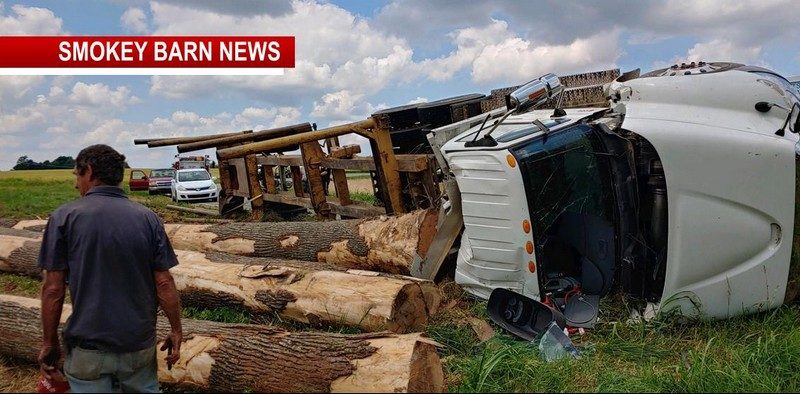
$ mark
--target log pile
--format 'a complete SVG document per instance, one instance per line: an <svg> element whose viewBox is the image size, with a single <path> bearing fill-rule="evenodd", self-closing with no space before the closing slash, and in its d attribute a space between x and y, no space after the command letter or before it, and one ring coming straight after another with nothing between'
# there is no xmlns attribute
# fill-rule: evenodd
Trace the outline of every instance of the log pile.
<svg viewBox="0 0 800 394"><path fill-rule="evenodd" d="M442 293L432 282L405 276L416 256L424 257L435 234L437 211L422 210L399 216L324 222L172 224L164 225L180 263L171 270L184 306L213 307L223 306L243 309L256 316L267 315L312 326L347 326L359 328L365 334L349 335L320 332L292 332L266 325L227 324L183 319L185 339L179 364L168 370L159 354L159 381L186 388L213 391L441 392L445 389L441 364L433 342L419 334L440 305ZM0 348L0 354L35 361L41 338L38 300L0 295ZM0 270L40 278L37 262L45 220L31 221L3 221L0 226ZM169 330L167 321L158 320L159 339ZM64 320L69 313L69 306L65 306Z"/></svg>
<svg viewBox="0 0 800 394"><path fill-rule="evenodd" d="M165 354L159 353L158 377L160 382L174 384L180 387L212 391L302 392L442 392L444 388L442 365L435 350L435 344L417 334L398 335L385 333L351 335L303 332L295 333L268 326L218 323L183 319L184 339L179 363L168 371L163 360ZM0 346L0 354L35 362L42 338L39 318L40 312L38 299L0 295ZM164 338L169 330L169 323L160 318L157 325L158 338ZM65 304L62 323L70 313L70 307Z"/></svg>

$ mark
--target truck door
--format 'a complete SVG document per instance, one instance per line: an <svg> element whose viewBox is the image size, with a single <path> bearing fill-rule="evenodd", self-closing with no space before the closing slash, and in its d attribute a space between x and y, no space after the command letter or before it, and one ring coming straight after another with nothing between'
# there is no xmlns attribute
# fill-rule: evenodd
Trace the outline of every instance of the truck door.
<svg viewBox="0 0 800 394"><path fill-rule="evenodd" d="M129 190L147 190L149 186L149 180L147 176L144 171L140 170L132 170L130 174L129 183Z"/></svg>

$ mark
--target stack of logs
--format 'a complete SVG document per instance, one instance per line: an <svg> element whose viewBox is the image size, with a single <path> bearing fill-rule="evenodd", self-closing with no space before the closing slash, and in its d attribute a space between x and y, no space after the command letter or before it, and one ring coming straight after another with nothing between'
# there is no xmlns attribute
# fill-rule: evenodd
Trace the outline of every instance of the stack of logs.
<svg viewBox="0 0 800 394"><path fill-rule="evenodd" d="M184 319L185 340L179 364L168 370L159 354L159 381L183 387L215 391L252 391L439 392L444 390L442 365L436 352L436 343L420 334L440 304L442 293L432 282L406 276L414 256L424 256L433 236L438 212L422 209L402 216L354 220L316 222L193 224L169 224L165 226L180 263L171 270L185 306L213 307L225 306L313 326L346 326L359 328L363 334L350 335L321 332L293 332L267 325L228 324ZM0 350L0 354L35 361L41 337L38 300L0 294ZM2 221L0 231L0 271L40 277L36 264L44 221ZM159 318L159 338L163 338L169 323ZM69 314L69 306L65 306L64 320Z"/></svg>

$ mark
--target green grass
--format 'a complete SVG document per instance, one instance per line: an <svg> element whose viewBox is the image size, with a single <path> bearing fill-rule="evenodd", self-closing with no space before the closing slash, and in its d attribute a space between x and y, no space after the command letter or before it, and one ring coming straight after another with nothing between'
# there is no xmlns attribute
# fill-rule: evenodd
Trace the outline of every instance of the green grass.
<svg viewBox="0 0 800 394"><path fill-rule="evenodd" d="M440 351L445 367L450 392L595 392L797 392L800 388L800 310L796 307L785 307L765 313L719 321L682 323L668 319L646 323L627 324L610 318L623 313L621 305L604 305L603 319L594 330L581 337L572 337L582 354L581 360L564 359L550 364L543 361L536 345L514 338L495 326L496 335L484 344L479 343L474 333L463 319L468 316L482 316L485 312L485 303L465 298L459 308L443 311L428 328L427 333L445 346Z"/></svg>
<svg viewBox="0 0 800 394"><path fill-rule="evenodd" d="M4 294L8 294L27 297L38 298L40 293L40 288L41 284L39 280L24 276L6 273L0 273L0 290Z"/></svg>
<svg viewBox="0 0 800 394"><path fill-rule="evenodd" d="M371 176L369 172L349 171L347 171L346 174L347 178L355 180L356 179L367 179L371 178Z"/></svg>
<svg viewBox="0 0 800 394"><path fill-rule="evenodd" d="M350 198L355 201L365 202L369 204L374 205L378 202L377 198L371 193L357 191L350 193Z"/></svg>
<svg viewBox="0 0 800 394"><path fill-rule="evenodd" d="M58 206L78 198L80 193L74 188L75 177L70 170L28 170L24 171L0 171L0 218L28 219L36 217L45 218ZM173 203L168 195L151 195L146 191L129 191L128 184L130 170L126 170L123 180L122 186L131 200L141 203L158 213L166 220L176 220L180 217L204 217L187 213L180 213L166 209L169 204L190 207L194 204L184 202ZM212 169L212 176L218 177L218 169Z"/></svg>
<svg viewBox="0 0 800 394"><path fill-rule="evenodd" d="M74 181L39 178L41 179L29 179L0 177L0 217L9 218L20 218L45 217L53 210L62 204L78 198L79 194L74 188Z"/></svg>
<svg viewBox="0 0 800 394"><path fill-rule="evenodd" d="M182 317L191 319L206 320L225 323L251 323L253 318L246 312L232 308L227 307L209 308L183 307L182 310Z"/></svg>

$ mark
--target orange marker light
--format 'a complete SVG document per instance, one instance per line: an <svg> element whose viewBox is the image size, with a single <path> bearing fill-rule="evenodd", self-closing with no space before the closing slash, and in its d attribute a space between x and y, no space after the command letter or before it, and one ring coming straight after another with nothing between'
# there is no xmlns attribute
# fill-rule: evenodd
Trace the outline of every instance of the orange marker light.
<svg viewBox="0 0 800 394"><path fill-rule="evenodd" d="M528 268L531 273L535 273L536 269L536 265L533 261L529 261L528 264Z"/></svg>
<svg viewBox="0 0 800 394"><path fill-rule="evenodd" d="M522 226L525 233L530 233L531 228L530 223L528 220L523 220Z"/></svg>
<svg viewBox="0 0 800 394"><path fill-rule="evenodd" d="M527 253L532 254L533 252L533 243L530 241L529 240L526 244L526 249Z"/></svg>
<svg viewBox="0 0 800 394"><path fill-rule="evenodd" d="M513 155L509 154L508 156L507 154L507 161L510 167L514 168L516 165L516 161Z"/></svg>

